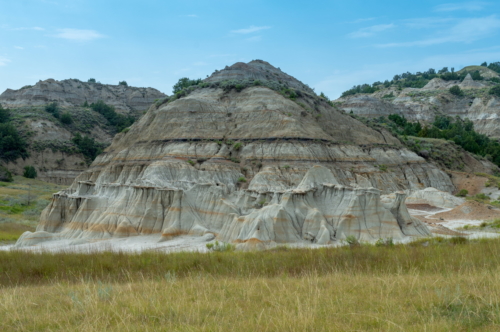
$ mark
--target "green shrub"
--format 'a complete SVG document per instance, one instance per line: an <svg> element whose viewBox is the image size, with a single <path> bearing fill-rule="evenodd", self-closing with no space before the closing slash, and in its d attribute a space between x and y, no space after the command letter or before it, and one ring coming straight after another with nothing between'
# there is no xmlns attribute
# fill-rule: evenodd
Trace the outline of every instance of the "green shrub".
<svg viewBox="0 0 500 332"><path fill-rule="evenodd" d="M25 178L29 178L33 179L37 177L37 173L34 167L32 166L25 166L23 175Z"/></svg>
<svg viewBox="0 0 500 332"><path fill-rule="evenodd" d="M12 182L13 180L12 174L8 169L3 166L0 165L0 181L7 182Z"/></svg>
<svg viewBox="0 0 500 332"><path fill-rule="evenodd" d="M53 102L45 106L45 111L51 114L56 118L59 118L60 116L60 112L57 103Z"/></svg>
<svg viewBox="0 0 500 332"><path fill-rule="evenodd" d="M218 241L215 241L215 243L207 243L206 245L207 249L211 250L212 251L224 252L233 251L235 250L235 246L229 243L222 243L224 242L219 243Z"/></svg>
<svg viewBox="0 0 500 332"><path fill-rule="evenodd" d="M382 164L383 165L379 165L378 168L381 170L379 171L386 172L388 169L386 165Z"/></svg>
<svg viewBox="0 0 500 332"><path fill-rule="evenodd" d="M89 78L87 82L90 83L96 83L96 79L94 78L90 78L90 80Z"/></svg>
<svg viewBox="0 0 500 332"><path fill-rule="evenodd" d="M358 246L359 244L359 242L357 238L353 235L350 235L346 237L345 241L351 246Z"/></svg>
<svg viewBox="0 0 500 332"><path fill-rule="evenodd" d="M500 85L497 85L495 86L491 88L490 87L489 94L499 97L500 97Z"/></svg>
<svg viewBox="0 0 500 332"><path fill-rule="evenodd" d="M0 104L0 123L7 123L10 119L10 111L8 109L4 109Z"/></svg>
<svg viewBox="0 0 500 332"><path fill-rule="evenodd" d="M233 149L237 151L241 149L242 145L242 143L240 142L236 142L238 143L234 144Z"/></svg>
<svg viewBox="0 0 500 332"><path fill-rule="evenodd" d="M106 104L102 100L97 102L90 105L93 111L99 113L105 117L109 124L115 127L117 132L121 132L125 128L131 126L135 120L132 116L125 116L116 112L114 107Z"/></svg>
<svg viewBox="0 0 500 332"><path fill-rule="evenodd" d="M244 177L242 176L238 178L238 182L247 182L247 179Z"/></svg>
<svg viewBox="0 0 500 332"><path fill-rule="evenodd" d="M453 85L455 86L452 86L449 90L450 93L457 96L463 96L464 94L462 90L458 85Z"/></svg>
<svg viewBox="0 0 500 332"><path fill-rule="evenodd" d="M10 123L0 123L0 158L6 161L13 161L19 158L24 158L28 157L27 144L23 138L19 134L16 128Z"/></svg>
<svg viewBox="0 0 500 332"><path fill-rule="evenodd" d="M127 87L128 85L126 81L119 81L119 85L122 85Z"/></svg>
<svg viewBox="0 0 500 332"><path fill-rule="evenodd" d="M192 80L186 77L180 79L179 80L173 87L173 94L177 94L187 88L191 86L195 86L203 82L201 81L203 80L199 79Z"/></svg>
<svg viewBox="0 0 500 332"><path fill-rule="evenodd" d="M61 115L60 119L63 124L67 124L68 125L73 123L72 115L66 112Z"/></svg>
<svg viewBox="0 0 500 332"><path fill-rule="evenodd" d="M464 189L462 189L455 195L458 197L466 197L468 194L468 190Z"/></svg>
<svg viewBox="0 0 500 332"><path fill-rule="evenodd" d="M80 133L78 133L72 138L72 142L79 148L79 152L83 154L88 164L90 164L102 151L102 145L98 143L92 138L85 136L82 137Z"/></svg>
<svg viewBox="0 0 500 332"><path fill-rule="evenodd" d="M194 161L189 159L188 161L187 159L187 163L188 163L192 166L196 165L195 164L195 162Z"/></svg>

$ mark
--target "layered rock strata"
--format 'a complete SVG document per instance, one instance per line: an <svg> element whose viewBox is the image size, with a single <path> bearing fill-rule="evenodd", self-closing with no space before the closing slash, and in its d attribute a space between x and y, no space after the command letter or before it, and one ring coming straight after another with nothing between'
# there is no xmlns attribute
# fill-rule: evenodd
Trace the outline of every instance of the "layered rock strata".
<svg viewBox="0 0 500 332"><path fill-rule="evenodd" d="M30 106L42 106L56 101L62 107L77 107L82 105L86 102L90 104L101 100L110 105L114 106L118 112L131 114L136 116L141 115L143 111L146 111L155 100L166 97L166 95L153 88L145 88L131 87L123 85L110 85L98 83L91 83L83 82L77 79L69 79L58 81L51 79L37 82L34 86L29 86L16 90L8 89L0 95L0 104L7 108L16 108Z"/></svg>
<svg viewBox="0 0 500 332"><path fill-rule="evenodd" d="M409 88L399 91L394 88L385 89L372 94L361 94L340 98L336 101L344 111L370 118L376 118L382 116L386 117L391 114L397 114L405 116L408 120L429 123L433 122L436 115L458 116L463 119L467 118L472 121L477 132L496 138L500 138L500 98L487 94L492 83L473 81L469 74L462 82L454 81L444 81L438 78L432 79L423 89ZM458 84L463 90L472 92L462 97L458 97L449 93L448 88Z"/></svg>
<svg viewBox="0 0 500 332"><path fill-rule="evenodd" d="M427 227L407 214L402 193L385 205L380 202L380 194L409 189L420 189L431 186L448 192L454 188L448 175L401 145L398 140L385 131L376 131L331 106L324 100L303 90L298 90L300 96L294 101L264 86L253 86L240 91L209 88L200 88L183 98L151 108L128 132L117 135L109 148L95 160L90 169L82 173L68 189L55 194L52 202L43 213L36 233L23 235L17 246L61 238L71 238L80 243L87 240L148 234L161 234L163 241L184 234L215 234L221 241L238 243L242 247L264 247L270 244L294 242L327 244L351 235L361 240L376 240L380 238L430 235Z"/></svg>

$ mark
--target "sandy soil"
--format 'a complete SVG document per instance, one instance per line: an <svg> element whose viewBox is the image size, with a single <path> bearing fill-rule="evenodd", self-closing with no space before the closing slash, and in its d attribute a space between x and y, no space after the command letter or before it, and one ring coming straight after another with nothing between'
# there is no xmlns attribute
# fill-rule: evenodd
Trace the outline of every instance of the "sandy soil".
<svg viewBox="0 0 500 332"><path fill-rule="evenodd" d="M438 213L434 215L437 218L441 218L445 220L489 220L496 219L500 218L500 210L497 209L490 206L473 201L468 201L463 204L451 210L444 212Z"/></svg>
<svg viewBox="0 0 500 332"><path fill-rule="evenodd" d="M462 189L468 189L469 195L475 195L482 192L483 188L485 188L485 184L488 180L487 178L478 176L472 174L460 172L451 172L452 176L452 181L456 188L457 188L456 193Z"/></svg>

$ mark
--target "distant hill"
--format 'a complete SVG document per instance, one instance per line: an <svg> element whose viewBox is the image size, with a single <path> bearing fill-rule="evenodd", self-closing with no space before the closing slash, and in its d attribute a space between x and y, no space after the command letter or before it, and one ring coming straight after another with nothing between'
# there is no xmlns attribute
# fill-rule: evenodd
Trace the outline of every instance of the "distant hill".
<svg viewBox="0 0 500 332"><path fill-rule="evenodd" d="M3 164L17 175L21 175L25 166L34 166L40 179L61 184L68 184L83 170L87 168L90 163L100 151L110 144L115 134L131 124L143 114L155 101L167 96L156 89L132 87L123 82L117 85L107 85L93 81L85 82L75 79L70 79L59 81L48 79L17 90L8 89L0 95L0 109L6 109L8 114L6 122L14 127L26 144L29 157L25 159L7 160L3 157Z"/></svg>

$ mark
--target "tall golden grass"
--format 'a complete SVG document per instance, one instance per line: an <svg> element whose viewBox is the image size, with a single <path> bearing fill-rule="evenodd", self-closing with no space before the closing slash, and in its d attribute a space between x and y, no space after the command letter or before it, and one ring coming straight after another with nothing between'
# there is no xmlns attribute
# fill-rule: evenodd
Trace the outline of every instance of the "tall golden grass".
<svg viewBox="0 0 500 332"><path fill-rule="evenodd" d="M139 254L111 253L56 253L0 252L0 331L318 331L500 331L500 239L469 241L462 239L423 239L412 244L380 247L365 245L344 248L302 249L279 248L273 251L249 252L173 253L146 252Z"/></svg>

